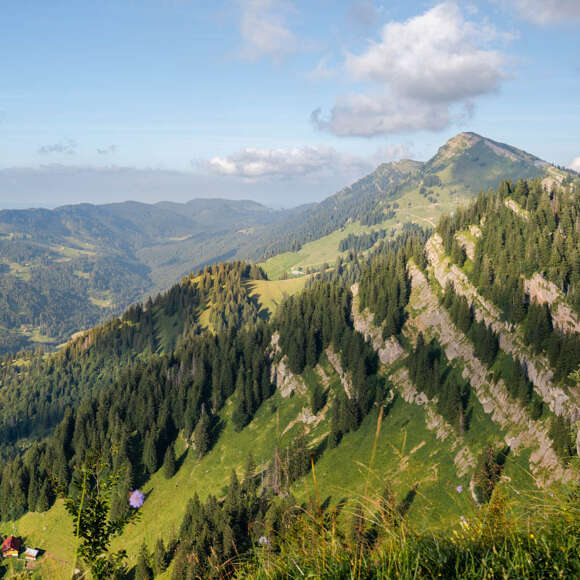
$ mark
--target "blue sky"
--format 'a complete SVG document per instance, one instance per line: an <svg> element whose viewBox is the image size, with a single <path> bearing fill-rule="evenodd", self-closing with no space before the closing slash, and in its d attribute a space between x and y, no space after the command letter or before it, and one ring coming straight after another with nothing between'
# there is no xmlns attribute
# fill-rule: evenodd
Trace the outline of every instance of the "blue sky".
<svg viewBox="0 0 580 580"><path fill-rule="evenodd" d="M482 0L474 2L282 0L226 0L219 2L176 0L22 0L4 4L0 28L0 207L139 199L144 201L179 200L209 196L253 198L275 207L322 199L384 161L406 157L427 160L446 139L466 129L515 145L550 161L580 168L580 0Z"/></svg>

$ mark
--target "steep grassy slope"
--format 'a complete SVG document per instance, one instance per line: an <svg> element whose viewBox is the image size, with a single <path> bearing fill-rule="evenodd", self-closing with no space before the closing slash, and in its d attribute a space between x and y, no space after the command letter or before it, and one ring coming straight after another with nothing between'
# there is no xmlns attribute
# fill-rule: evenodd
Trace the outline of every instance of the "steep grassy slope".
<svg viewBox="0 0 580 580"><path fill-rule="evenodd" d="M339 447L324 453L315 466L322 500L336 504L346 499L349 503L345 510L346 519L364 497L381 493L386 481L390 482L397 498L403 499L412 488L419 491L408 511L409 520L420 527L447 526L455 524L461 516L473 509L472 499L456 492L457 485L469 486L469 477L458 475L453 460L455 454L449 442L440 440L435 431L428 429L421 406L407 403L398 395L396 401L386 413L375 442L378 411L371 413L356 432L346 435ZM324 421L314 428L301 422L302 410L309 407L309 393L317 380L315 372L307 376L307 391L285 398L278 392L260 409L252 422L240 433L234 432L229 421L214 449L200 461L193 450L185 451L182 441L178 447L181 465L177 474L167 481L160 470L143 489L147 496L141 520L130 527L113 546L127 549L134 563L143 540L152 548L159 537L172 537L177 533L188 499L196 492L203 498L209 493L219 493L227 482L232 469L242 474L248 453L252 453L259 467L272 459L276 447L280 448L293 439L293 435L306 429L314 442L328 430ZM51 573L55 573L51 562L64 561L72 566L74 545L71 520L59 503L47 513L27 515L14 525L6 526L47 550ZM486 441L501 439L501 433L479 408L474 414L470 443L475 451L481 449ZM505 477L512 487L520 492L530 488L532 484L521 457L506 467ZM311 475L296 483L293 489L298 499L307 500L314 492ZM332 389L341 389L340 380L327 361L324 365ZM371 465L370 459L375 443L378 451ZM64 571L57 578L65 578L70 570L63 564ZM224 412L224 420L232 414L230 405Z"/></svg>

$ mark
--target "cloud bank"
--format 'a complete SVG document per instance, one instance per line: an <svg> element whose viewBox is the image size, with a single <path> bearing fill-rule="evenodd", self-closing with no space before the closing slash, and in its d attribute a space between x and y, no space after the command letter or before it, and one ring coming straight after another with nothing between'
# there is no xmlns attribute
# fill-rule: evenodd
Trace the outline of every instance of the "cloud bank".
<svg viewBox="0 0 580 580"><path fill-rule="evenodd" d="M367 91L339 96L328 117L319 110L312 112L311 120L319 129L329 131L340 136L369 136L425 129L430 130L442 129L471 111L474 98L496 91L505 77L504 69L505 59L501 53L489 47L489 41L497 37L496 30L465 19L456 3L446 2L436 6L423 14L403 22L390 22L383 27L379 41L372 44L361 54L347 54L344 67L351 79L364 85Z"/></svg>
<svg viewBox="0 0 580 580"><path fill-rule="evenodd" d="M378 163L409 156L410 152L408 147L404 145L393 145L381 150L371 157L362 157L340 152L331 147L306 147L286 149L263 149L247 148L225 157L213 157L207 161L206 167L210 173L225 176L233 176L249 180L254 180L268 178L283 178L304 176L329 172L342 174L346 173L359 172L363 173L375 167Z"/></svg>

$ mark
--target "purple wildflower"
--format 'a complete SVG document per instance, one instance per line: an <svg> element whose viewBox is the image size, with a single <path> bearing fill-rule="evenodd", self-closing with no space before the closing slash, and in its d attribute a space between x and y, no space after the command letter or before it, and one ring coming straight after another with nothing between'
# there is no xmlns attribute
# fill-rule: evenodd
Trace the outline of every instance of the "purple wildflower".
<svg viewBox="0 0 580 580"><path fill-rule="evenodd" d="M136 489L130 494L129 499L129 503L131 507L137 509L143 506L145 498L145 496L140 490Z"/></svg>
<svg viewBox="0 0 580 580"><path fill-rule="evenodd" d="M265 546L269 545L269 541L267 537L265 536L260 536L259 540L258 538L258 543L261 545Z"/></svg>
<svg viewBox="0 0 580 580"><path fill-rule="evenodd" d="M460 485L456 487L457 494L458 492L459 494L463 492L463 486Z"/></svg>

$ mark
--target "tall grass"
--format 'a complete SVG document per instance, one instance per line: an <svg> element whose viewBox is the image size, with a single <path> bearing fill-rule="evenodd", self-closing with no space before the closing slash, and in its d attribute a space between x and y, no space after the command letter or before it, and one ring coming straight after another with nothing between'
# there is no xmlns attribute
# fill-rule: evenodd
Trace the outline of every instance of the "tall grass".
<svg viewBox="0 0 580 580"><path fill-rule="evenodd" d="M450 578L473 579L518 578L580 578L580 496L577 490L570 491L562 498L537 496L526 517L516 517L517 512L500 486L494 491L490 504L474 510L451 529L436 532L414 531L387 497L365 498L349 513L351 530L339 525L338 510L328 511L322 521L312 508L289 511L285 530L267 545L255 549L247 560L240 565L237 577L264 579L305 578L346 579L388 578Z"/></svg>

